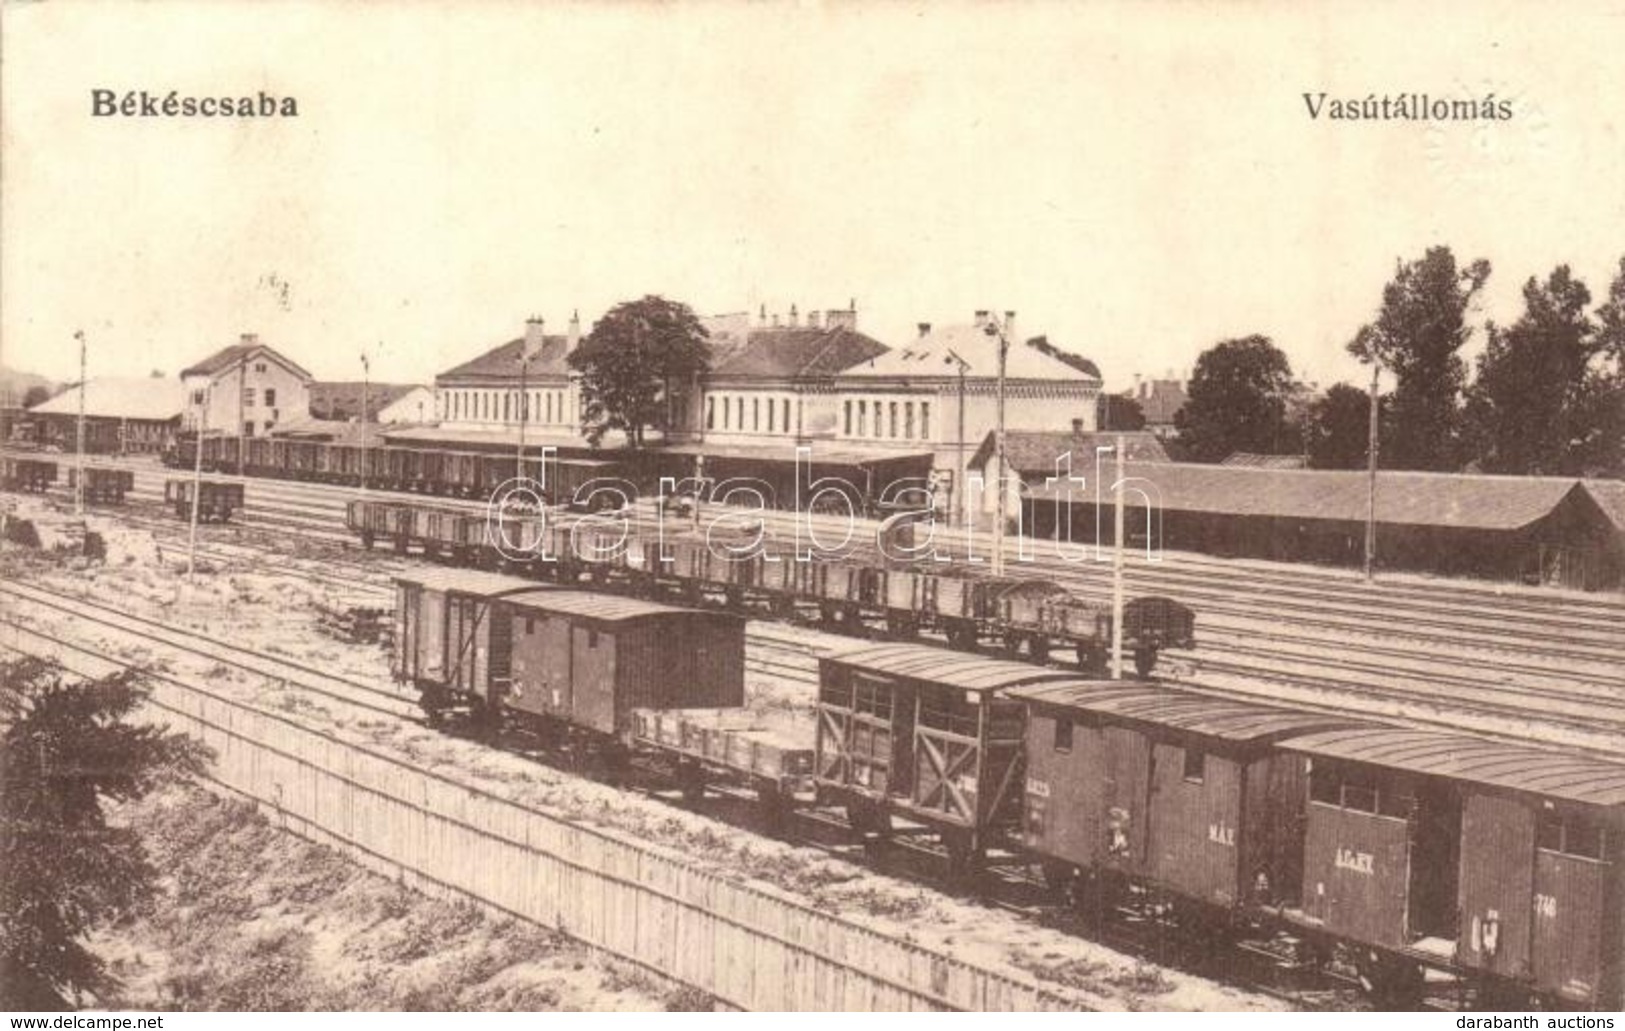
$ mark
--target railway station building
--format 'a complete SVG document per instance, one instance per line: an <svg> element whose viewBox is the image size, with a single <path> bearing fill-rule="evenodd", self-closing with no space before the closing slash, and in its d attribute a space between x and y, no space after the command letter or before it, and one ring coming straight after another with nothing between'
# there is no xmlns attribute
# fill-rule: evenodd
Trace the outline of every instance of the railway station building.
<svg viewBox="0 0 1625 1031"><path fill-rule="evenodd" d="M1381 471L1376 483L1376 554L1378 567L1591 590L1618 589L1625 577L1625 539L1600 494L1578 479ZM1363 563L1369 484L1365 471L1300 470L1138 461L1127 470L1144 496L1128 494L1125 535L1130 544L1235 557L1358 567ZM1095 542L1098 524L1103 544L1111 541L1112 500L1042 484L1023 489L1023 532L1035 538Z"/></svg>
<svg viewBox="0 0 1625 1031"><path fill-rule="evenodd" d="M314 378L308 371L259 339L255 333L243 334L238 343L224 348L182 371L181 376L186 392L183 428L187 430L226 431L229 435L251 437L268 435L277 424L286 419L304 419L310 411L310 388Z"/></svg>

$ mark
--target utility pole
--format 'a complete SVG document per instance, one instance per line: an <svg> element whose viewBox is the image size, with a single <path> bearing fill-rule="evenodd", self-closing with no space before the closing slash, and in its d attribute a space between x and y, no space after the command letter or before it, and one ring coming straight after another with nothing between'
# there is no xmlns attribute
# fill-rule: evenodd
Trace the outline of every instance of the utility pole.
<svg viewBox="0 0 1625 1031"><path fill-rule="evenodd" d="M1124 562L1124 544L1125 522L1124 500L1126 471L1125 438L1119 434L1114 441L1116 463L1115 480L1113 577L1112 596L1112 679L1120 681L1123 677Z"/></svg>
<svg viewBox="0 0 1625 1031"><path fill-rule="evenodd" d="M998 343L996 426L996 453L997 457L996 504L992 566L993 575L999 576L1005 574L1004 543L1006 512L1006 437L1005 418L1006 370L1009 342L1005 329L1000 327L996 315L989 311L986 332L997 337Z"/></svg>
<svg viewBox="0 0 1625 1031"><path fill-rule="evenodd" d="M367 489L367 476L369 469L368 461L370 457L369 442L369 435L367 431L367 421L370 396L370 363L363 347L360 358L363 369L363 381L362 400L359 429L360 439L360 495L365 496Z"/></svg>
<svg viewBox="0 0 1625 1031"><path fill-rule="evenodd" d="M79 395L76 436L76 475L74 499L76 518L84 518L85 470L85 417L87 384L86 377L86 337L83 330L77 330L74 335L79 344L80 372Z"/></svg>
<svg viewBox="0 0 1625 1031"><path fill-rule="evenodd" d="M1373 580L1376 548L1376 509L1379 433L1379 383L1380 365L1374 362L1369 397L1368 442L1368 498L1364 548L1364 578L1369 582Z"/></svg>
<svg viewBox="0 0 1625 1031"><path fill-rule="evenodd" d="M195 428L195 455L192 488L192 502L189 532L187 575L187 581L190 585L194 580L196 540L200 509L202 453L204 442L204 433L208 409L212 401L213 385L204 388L203 404L200 409L198 424Z"/></svg>

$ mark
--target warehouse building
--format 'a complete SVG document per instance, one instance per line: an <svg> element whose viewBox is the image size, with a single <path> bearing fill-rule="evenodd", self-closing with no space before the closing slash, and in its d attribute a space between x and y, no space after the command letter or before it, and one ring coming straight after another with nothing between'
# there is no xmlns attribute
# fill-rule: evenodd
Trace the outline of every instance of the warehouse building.
<svg viewBox="0 0 1625 1031"><path fill-rule="evenodd" d="M85 449L88 453L109 454L159 453L170 444L179 425L185 404L185 387L175 379L155 377L100 377L89 380L84 390ZM76 451L82 387L76 385L26 411L21 421L28 425L28 438L42 446Z"/></svg>

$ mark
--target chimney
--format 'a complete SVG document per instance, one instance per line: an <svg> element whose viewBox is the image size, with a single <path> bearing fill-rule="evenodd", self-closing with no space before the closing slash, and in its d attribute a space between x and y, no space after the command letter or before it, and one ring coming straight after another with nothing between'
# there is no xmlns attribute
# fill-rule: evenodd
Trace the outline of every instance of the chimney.
<svg viewBox="0 0 1625 1031"><path fill-rule="evenodd" d="M797 327L799 317L797 307L793 302L789 312L788 326L792 328Z"/></svg>
<svg viewBox="0 0 1625 1031"><path fill-rule="evenodd" d="M765 327L768 323L768 318L765 307L765 304L761 304L759 311L758 324Z"/></svg>
<svg viewBox="0 0 1625 1031"><path fill-rule="evenodd" d="M1017 342L1018 338L1016 334L1016 311L1005 311L1004 330L1007 339L1013 344Z"/></svg>
<svg viewBox="0 0 1625 1031"><path fill-rule="evenodd" d="M568 354L574 352L580 341L580 323L578 310L573 310L571 318L568 324L565 353Z"/></svg>
<svg viewBox="0 0 1625 1031"><path fill-rule="evenodd" d="M255 345L259 343L257 333L242 333L240 336L240 343L243 345Z"/></svg>
<svg viewBox="0 0 1625 1031"><path fill-rule="evenodd" d="M932 324L929 322L917 322L918 337L924 338L931 332Z"/></svg>
<svg viewBox="0 0 1625 1031"><path fill-rule="evenodd" d="M807 325L809 328L816 329L820 328L820 316L819 312L815 310L810 310L807 316Z"/></svg>
<svg viewBox="0 0 1625 1031"><path fill-rule="evenodd" d="M544 341L544 320L538 316L532 316L526 321L522 353L528 356L532 356L540 352Z"/></svg>
<svg viewBox="0 0 1625 1031"><path fill-rule="evenodd" d="M989 320L989 310L976 310L974 317L974 326L979 329L985 327Z"/></svg>

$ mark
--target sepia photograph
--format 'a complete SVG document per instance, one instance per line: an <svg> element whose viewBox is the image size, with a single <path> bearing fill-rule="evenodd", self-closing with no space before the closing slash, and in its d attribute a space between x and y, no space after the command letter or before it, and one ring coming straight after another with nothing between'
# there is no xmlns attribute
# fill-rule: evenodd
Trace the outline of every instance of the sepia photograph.
<svg viewBox="0 0 1625 1031"><path fill-rule="evenodd" d="M1327 1012L1436 1028L1614 1028L1625 992L1625 2L1424 4L1218 0L473 1L0 0L0 1004L14 1027L162 1029L268 1013L515 1014L1083 1011L1138 1024Z"/></svg>

